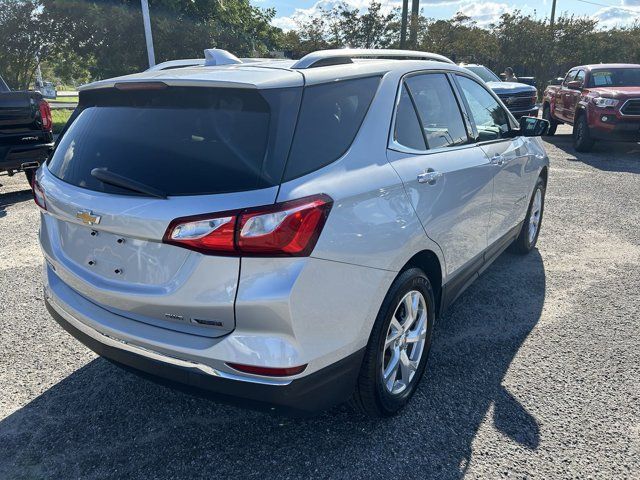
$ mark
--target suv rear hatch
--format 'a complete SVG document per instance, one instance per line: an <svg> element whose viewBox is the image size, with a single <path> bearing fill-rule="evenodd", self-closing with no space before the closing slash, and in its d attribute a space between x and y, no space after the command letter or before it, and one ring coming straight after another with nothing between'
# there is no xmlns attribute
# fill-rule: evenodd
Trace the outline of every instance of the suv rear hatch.
<svg viewBox="0 0 640 480"><path fill-rule="evenodd" d="M227 334L235 328L234 303L240 268L239 257L207 255L162 242L169 225L176 218L271 204L275 202L294 128L302 89L297 87L273 89L203 87L169 86L161 82L117 84L113 87L83 91L72 122L60 140L53 155L37 179L47 201L41 232L41 243L50 268L80 295L117 315L169 329L211 337ZM126 179L126 183L109 181L109 175ZM95 168L107 173L107 177L96 174Z"/></svg>

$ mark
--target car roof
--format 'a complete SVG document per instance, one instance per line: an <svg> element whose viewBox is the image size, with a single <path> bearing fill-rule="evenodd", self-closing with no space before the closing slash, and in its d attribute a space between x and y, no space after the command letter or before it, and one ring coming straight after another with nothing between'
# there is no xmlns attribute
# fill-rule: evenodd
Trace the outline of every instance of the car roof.
<svg viewBox="0 0 640 480"><path fill-rule="evenodd" d="M620 63L605 63L601 64L591 64L575 67L574 66L571 70L578 68L580 68L589 70L602 69L626 68L640 68L640 64Z"/></svg>
<svg viewBox="0 0 640 480"><path fill-rule="evenodd" d="M92 89L113 87L117 84L133 82L161 82L177 86L213 86L231 88L253 88L262 89L291 87L324 83L332 81L369 76L380 75L396 70L409 72L417 70L442 69L454 71L465 71L461 67L442 61L411 59L404 60L383 58L353 58L351 62L303 68L295 68L300 61L285 59L259 59L242 59L242 63L237 63L209 66L192 64L196 59L185 60L186 66L180 66L180 61L166 62L166 69L155 68L142 72L94 82L79 88L80 91ZM383 56L387 51L381 50Z"/></svg>

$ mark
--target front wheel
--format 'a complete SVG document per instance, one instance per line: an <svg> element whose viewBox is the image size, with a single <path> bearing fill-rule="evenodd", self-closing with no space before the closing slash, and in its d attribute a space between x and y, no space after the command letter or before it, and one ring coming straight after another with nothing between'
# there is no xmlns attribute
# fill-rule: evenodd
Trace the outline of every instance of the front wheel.
<svg viewBox="0 0 640 480"><path fill-rule="evenodd" d="M525 254L530 252L536 245L541 226L544 209L544 203L546 186L544 181L540 176L536 183L530 202L529 208L525 219L518 237L511 246L510 250L515 253Z"/></svg>
<svg viewBox="0 0 640 480"><path fill-rule="evenodd" d="M558 124L552 117L550 112L550 108L549 104L545 104L543 110L542 118L549 122L549 127L546 133L546 136L553 136L556 132Z"/></svg>
<svg viewBox="0 0 640 480"><path fill-rule="evenodd" d="M579 152L586 152L590 151L593 147L595 142L591 137L588 124L587 119L585 114L581 114L576 122L575 122L573 130L573 142L575 150Z"/></svg>
<svg viewBox="0 0 640 480"><path fill-rule="evenodd" d="M435 303L432 288L428 279L420 269L412 268L403 272L393 283L382 305L373 328L366 351L354 394L351 403L355 408L370 417L385 417L393 415L403 408L413 395L425 369L430 348L433 326L435 319Z"/></svg>

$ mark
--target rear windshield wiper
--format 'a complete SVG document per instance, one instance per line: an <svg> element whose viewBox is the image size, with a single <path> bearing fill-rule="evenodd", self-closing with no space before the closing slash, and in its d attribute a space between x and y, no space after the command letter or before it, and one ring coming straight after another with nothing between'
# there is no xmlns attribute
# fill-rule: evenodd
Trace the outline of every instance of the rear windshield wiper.
<svg viewBox="0 0 640 480"><path fill-rule="evenodd" d="M164 192L148 185L136 181L115 173L109 171L105 168L95 168L90 171L92 176L104 183L119 187L132 191L163 199L167 199L167 194Z"/></svg>

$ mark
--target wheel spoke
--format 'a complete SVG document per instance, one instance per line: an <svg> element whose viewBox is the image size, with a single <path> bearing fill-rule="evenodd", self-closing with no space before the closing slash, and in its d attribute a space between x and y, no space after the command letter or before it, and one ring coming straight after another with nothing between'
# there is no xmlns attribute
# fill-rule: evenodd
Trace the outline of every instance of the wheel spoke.
<svg viewBox="0 0 640 480"><path fill-rule="evenodd" d="M385 350L395 342L396 342L401 335L401 330L396 330L396 331L392 333L390 332L385 342L385 346L384 348Z"/></svg>
<svg viewBox="0 0 640 480"><path fill-rule="evenodd" d="M404 298L404 302L406 313L406 317L405 321L402 326L405 333L410 330L418 316L419 305L420 303L420 298L417 292L412 292Z"/></svg>
<svg viewBox="0 0 640 480"><path fill-rule="evenodd" d="M417 368L417 363L410 360L405 350L400 352L400 368L403 382L408 385L410 381L413 374Z"/></svg>
<svg viewBox="0 0 640 480"><path fill-rule="evenodd" d="M397 373L400 365L400 353L398 349L394 350L394 351L389 363L383 373L383 379L385 383L387 388L390 392L393 391L393 387L397 377Z"/></svg>

